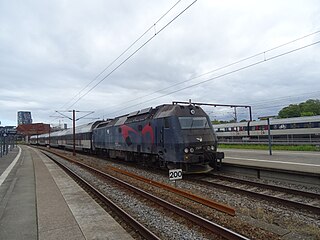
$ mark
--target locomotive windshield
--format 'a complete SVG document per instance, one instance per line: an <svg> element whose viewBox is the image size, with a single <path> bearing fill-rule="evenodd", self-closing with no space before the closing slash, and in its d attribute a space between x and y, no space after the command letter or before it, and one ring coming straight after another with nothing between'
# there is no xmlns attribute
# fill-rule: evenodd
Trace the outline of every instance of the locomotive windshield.
<svg viewBox="0 0 320 240"><path fill-rule="evenodd" d="M209 128L209 125L206 117L179 117L179 121L180 123L181 129L198 129Z"/></svg>

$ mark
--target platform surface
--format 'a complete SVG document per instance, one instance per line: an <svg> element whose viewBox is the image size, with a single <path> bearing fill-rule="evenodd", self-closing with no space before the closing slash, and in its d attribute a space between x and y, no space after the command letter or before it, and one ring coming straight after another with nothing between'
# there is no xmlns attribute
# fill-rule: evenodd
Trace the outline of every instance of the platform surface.
<svg viewBox="0 0 320 240"><path fill-rule="evenodd" d="M0 239L12 240L15 239L65 240L98 239L133 239L128 233L61 169L40 151L27 146L19 146L0 159Z"/></svg>
<svg viewBox="0 0 320 240"><path fill-rule="evenodd" d="M231 149L222 149L221 147L220 151L225 152L225 158L223 162L250 166L254 166L270 168L285 170L302 172L320 174L320 152L311 152L289 151L272 151L272 155L269 155L269 150L253 150Z"/></svg>

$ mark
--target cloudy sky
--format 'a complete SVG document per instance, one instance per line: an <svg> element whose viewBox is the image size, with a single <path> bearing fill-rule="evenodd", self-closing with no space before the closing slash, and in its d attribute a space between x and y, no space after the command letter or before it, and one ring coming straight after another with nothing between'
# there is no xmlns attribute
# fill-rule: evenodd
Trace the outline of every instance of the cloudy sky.
<svg viewBox="0 0 320 240"><path fill-rule="evenodd" d="M72 109L96 112L89 117L109 118L147 107L175 101L187 101L229 104L241 104L252 105L254 117L266 115L276 115L281 108L291 103L298 103L311 98L320 98L320 43L320 4L319 0L238 1L198 0L180 15L193 1L189 0L174 1L170 0L151 1L143 0L93 0L89 1L79 0L13 0L0 2L0 117L1 125L16 125L17 111L32 111L33 122L42 122L54 124L61 122L70 124L70 120L54 118L56 110L61 112ZM212 118L222 119L234 117L231 108L205 108ZM238 109L239 120L247 117L247 110ZM72 116L67 111L63 113ZM86 114L82 112L78 116Z"/></svg>

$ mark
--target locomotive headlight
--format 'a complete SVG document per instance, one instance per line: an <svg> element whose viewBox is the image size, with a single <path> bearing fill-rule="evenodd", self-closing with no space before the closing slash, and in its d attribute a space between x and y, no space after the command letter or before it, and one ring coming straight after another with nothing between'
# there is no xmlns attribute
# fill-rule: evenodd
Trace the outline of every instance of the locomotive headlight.
<svg viewBox="0 0 320 240"><path fill-rule="evenodd" d="M194 148L190 148L190 153L193 153L194 152Z"/></svg>
<svg viewBox="0 0 320 240"><path fill-rule="evenodd" d="M215 149L215 148L212 144L211 149L213 152Z"/></svg>
<svg viewBox="0 0 320 240"><path fill-rule="evenodd" d="M195 110L193 109L190 110L191 115L194 115L195 114Z"/></svg>
<svg viewBox="0 0 320 240"><path fill-rule="evenodd" d="M207 147L208 152L211 148L210 146L207 146Z"/></svg>
<svg viewBox="0 0 320 240"><path fill-rule="evenodd" d="M188 153L189 151L188 147L187 149L186 147L184 150L185 153Z"/></svg>

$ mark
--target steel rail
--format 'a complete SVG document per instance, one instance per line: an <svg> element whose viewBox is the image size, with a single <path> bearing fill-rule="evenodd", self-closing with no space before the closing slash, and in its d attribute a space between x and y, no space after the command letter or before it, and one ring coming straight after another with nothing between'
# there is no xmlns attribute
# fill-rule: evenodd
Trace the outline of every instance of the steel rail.
<svg viewBox="0 0 320 240"><path fill-rule="evenodd" d="M273 185L246 180L232 177L213 174L209 174L208 176L213 178L217 178L221 180L231 181L236 182L241 184L245 184L250 185L255 187L259 187L276 191L281 191L286 193L298 195L311 198L320 199L320 194L311 192L302 191L295 189Z"/></svg>
<svg viewBox="0 0 320 240"><path fill-rule="evenodd" d="M78 162L71 158L65 156L58 153L52 153L64 159L74 163L98 174L107 179L112 181L125 188L130 190L151 201L165 208L170 211L175 213L210 231L227 239L234 240L244 240L244 239L248 240L248 238L237 233L220 225L210 221L202 217L188 211L168 202L160 198L138 188L130 184L119 179L94 168L83 163Z"/></svg>
<svg viewBox="0 0 320 240"><path fill-rule="evenodd" d="M108 166L108 168L114 171L130 177L144 182L149 184L160 188L165 189L179 195L194 201L202 204L233 216L235 216L235 209L231 207L224 204L213 201L214 200L204 198L191 193L183 190L182 189L178 189L166 184L155 181L152 180L121 169L110 166Z"/></svg>
<svg viewBox="0 0 320 240"><path fill-rule="evenodd" d="M220 183L215 183L203 180L202 180L196 179L198 180L191 180L189 181L196 182L208 186L222 189L245 195L250 195L250 196L262 199L269 201L272 201L283 204L285 206L289 206L296 209L303 210L301 209L307 210L315 214L316 214L320 215L320 207L315 206L290 200L281 198L279 197L273 196L263 193L254 192L249 190L230 186Z"/></svg>
<svg viewBox="0 0 320 240"><path fill-rule="evenodd" d="M236 213L235 209L225 204L220 203L215 201L198 196L194 194L181 189L178 189L166 184L155 181L152 180L121 169L114 167L110 166L106 166L106 168L124 175L128 176L137 180L142 181L150 185L152 185L172 192L176 194L184 197L190 200L197 202L206 206L217 210L227 214L231 216L235 216L237 214ZM49 151L62 157L66 157L54 151Z"/></svg>
<svg viewBox="0 0 320 240"><path fill-rule="evenodd" d="M80 176L74 172L68 167L62 164L49 155L45 153L42 151L45 155L55 162L58 165L68 174L89 189L90 192L106 205L111 208L113 212L114 212L122 219L134 229L138 231L143 237L149 240L160 240L160 238L158 237L148 229L124 211L111 200L108 198L100 191Z"/></svg>

